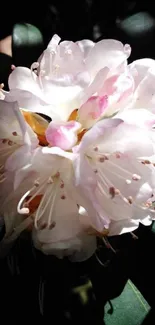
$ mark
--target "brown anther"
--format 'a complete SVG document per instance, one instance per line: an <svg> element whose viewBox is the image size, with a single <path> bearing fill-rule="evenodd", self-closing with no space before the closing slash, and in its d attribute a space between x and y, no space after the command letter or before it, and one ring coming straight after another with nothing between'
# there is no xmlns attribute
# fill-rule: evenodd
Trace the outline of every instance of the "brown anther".
<svg viewBox="0 0 155 325"><path fill-rule="evenodd" d="M140 175L134 174L132 176L132 180L137 181L141 179Z"/></svg>
<svg viewBox="0 0 155 325"><path fill-rule="evenodd" d="M65 195L62 195L61 198L63 200L66 198Z"/></svg>
<svg viewBox="0 0 155 325"><path fill-rule="evenodd" d="M152 163L148 160L144 160L144 164L150 164Z"/></svg>
<svg viewBox="0 0 155 325"><path fill-rule="evenodd" d="M120 153L116 153L116 158L120 159L119 158L121 157Z"/></svg>
<svg viewBox="0 0 155 325"><path fill-rule="evenodd" d="M62 182L60 186L60 188L64 188L64 183Z"/></svg>
<svg viewBox="0 0 155 325"><path fill-rule="evenodd" d="M4 143L7 143L8 140L7 139L3 139L2 142L2 143L6 144Z"/></svg>
<svg viewBox="0 0 155 325"><path fill-rule="evenodd" d="M13 141L9 140L8 143L9 146L12 146L13 145Z"/></svg>
<svg viewBox="0 0 155 325"><path fill-rule="evenodd" d="M115 195L119 195L120 193L119 189L117 189L114 187L110 187L109 189L109 193L113 199L115 196Z"/></svg>
<svg viewBox="0 0 155 325"><path fill-rule="evenodd" d="M99 162L103 163L105 161L105 157L104 156L99 158Z"/></svg>
<svg viewBox="0 0 155 325"><path fill-rule="evenodd" d="M94 150L96 153L98 151L98 147L95 147Z"/></svg>
<svg viewBox="0 0 155 325"><path fill-rule="evenodd" d="M45 222L39 225L39 229L42 230L46 228L47 228L47 223Z"/></svg>
<svg viewBox="0 0 155 325"><path fill-rule="evenodd" d="M14 136L17 136L18 135L16 131L12 132L13 137Z"/></svg>
<svg viewBox="0 0 155 325"><path fill-rule="evenodd" d="M131 204L133 203L133 199L130 195L128 198L128 203Z"/></svg>
<svg viewBox="0 0 155 325"><path fill-rule="evenodd" d="M95 168L94 173L97 174L98 172L97 168L96 170Z"/></svg>
<svg viewBox="0 0 155 325"><path fill-rule="evenodd" d="M56 225L56 222L54 221L49 225L49 229L53 229Z"/></svg>

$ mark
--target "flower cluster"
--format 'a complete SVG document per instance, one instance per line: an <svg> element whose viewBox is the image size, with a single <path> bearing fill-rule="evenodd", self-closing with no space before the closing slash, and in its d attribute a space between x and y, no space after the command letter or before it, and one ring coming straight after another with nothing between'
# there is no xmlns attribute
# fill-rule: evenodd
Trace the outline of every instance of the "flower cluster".
<svg viewBox="0 0 155 325"><path fill-rule="evenodd" d="M75 42L67 41L60 42L59 35L54 35L46 50L42 54L38 61L32 64L31 69L23 67L16 67L9 76L9 92L1 90L0 103L0 200L1 210L0 214L4 221L6 230L2 245L12 242L25 230L31 231L35 247L46 254L53 254L60 258L67 256L73 261L81 261L89 258L96 251L96 237L106 235L110 236L134 231L140 224L150 225L154 217L155 169L155 61L150 59L140 59L128 65L127 59L130 55L131 50L129 45L124 45L116 40L107 39L95 43L89 40L84 40Z"/></svg>

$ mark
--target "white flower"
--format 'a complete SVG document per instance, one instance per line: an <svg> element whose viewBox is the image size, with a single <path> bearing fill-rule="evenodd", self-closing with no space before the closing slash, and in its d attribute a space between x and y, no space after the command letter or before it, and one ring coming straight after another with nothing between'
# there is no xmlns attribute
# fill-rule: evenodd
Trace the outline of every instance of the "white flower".
<svg viewBox="0 0 155 325"><path fill-rule="evenodd" d="M150 113L144 110L139 110L139 115L145 123L141 123L141 125L136 125L136 122L132 123L134 118L133 111L128 111L126 120L124 111L124 120L116 118L102 120L95 125L84 135L80 144L73 149L77 156L74 165L76 176L77 186L83 197L91 198L93 206L98 213L98 218L88 214L87 219L94 228L100 232L105 228L109 228L109 235L116 235L136 229L141 221L146 225L151 223L152 217L154 217L154 209L152 203L154 199L155 171L154 171L155 137L154 130L152 130L150 121L151 119ZM154 123L154 116L152 113L152 120Z"/></svg>
<svg viewBox="0 0 155 325"><path fill-rule="evenodd" d="M11 137L17 137L11 148L1 146L1 152L6 154L6 158L3 164L8 181L2 178L5 196L1 209L2 214L5 220L6 232L3 243L7 244L14 240L25 229L30 226L35 247L47 254L53 254L60 258L67 256L74 261L87 259L93 254L96 248L96 235L117 235L134 230L142 223L148 226L152 221L155 212L153 206L155 186L155 138L154 129L155 115L148 111L149 105L154 113L153 98L149 89L153 89L154 74L153 76L154 62L150 60L139 61L127 66L127 59L130 54L130 47L114 40L104 40L95 44L88 40L79 41L75 43L68 41L61 42L58 36L54 35L47 48L37 62L33 64L31 70L23 67L16 68L9 77L10 92L3 92L6 101L1 101L3 122L1 139L7 139L13 141ZM49 123L36 113L42 113L52 119ZM21 111L14 107L13 101L17 101ZM7 128L8 123L12 123L12 129ZM4 104L7 108L4 112Z"/></svg>
<svg viewBox="0 0 155 325"><path fill-rule="evenodd" d="M92 96L100 91L103 87L105 80L114 74L118 77L120 73L125 72L126 74L127 59L130 54L130 45L124 45L120 42L115 40L103 40L97 43L88 40L84 40L76 42L66 41L60 42L59 35L54 35L47 48L43 53L37 62L33 64L31 70L23 67L17 67L11 74L9 78L9 83L10 93L5 92L6 100L13 101L17 100L20 107L34 112L43 113L58 121L66 121L74 109L78 108Z"/></svg>

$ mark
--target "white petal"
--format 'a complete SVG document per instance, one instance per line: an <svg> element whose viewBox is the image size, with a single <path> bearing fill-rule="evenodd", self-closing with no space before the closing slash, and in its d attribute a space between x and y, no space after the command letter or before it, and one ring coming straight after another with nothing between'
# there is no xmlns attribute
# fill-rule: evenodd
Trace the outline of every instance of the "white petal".
<svg viewBox="0 0 155 325"><path fill-rule="evenodd" d="M108 40L102 40L99 42L95 44L86 60L86 64L88 71L90 71L93 76L95 76L98 71L104 67L107 67L112 70L115 69L122 63L127 59L130 54L130 51L126 51L126 47L124 47L122 43L116 40L106 39Z"/></svg>

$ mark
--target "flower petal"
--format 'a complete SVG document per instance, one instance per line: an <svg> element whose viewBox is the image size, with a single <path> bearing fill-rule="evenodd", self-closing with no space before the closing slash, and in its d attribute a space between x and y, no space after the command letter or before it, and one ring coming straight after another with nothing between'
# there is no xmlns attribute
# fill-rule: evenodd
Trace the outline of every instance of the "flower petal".
<svg viewBox="0 0 155 325"><path fill-rule="evenodd" d="M45 133L46 134L46 138L48 142L50 145L58 147L64 150L69 150L76 144L77 140L77 133L80 129L81 128L81 124L75 121L68 121L70 122L62 123L57 123L51 122L48 127Z"/></svg>
<svg viewBox="0 0 155 325"><path fill-rule="evenodd" d="M86 59L90 53L90 52L95 45L95 43L93 41L86 39L78 41L75 43L78 45L84 56L84 59Z"/></svg>
<svg viewBox="0 0 155 325"><path fill-rule="evenodd" d="M78 111L78 121L82 124L83 128L87 129L91 127L103 114L108 105L108 98L106 95L101 97L97 96L93 96L89 98L87 102L82 105Z"/></svg>
<svg viewBox="0 0 155 325"><path fill-rule="evenodd" d="M94 47L92 49L86 60L86 64L88 71L90 71L92 76L95 76L99 70L103 68L103 67L107 67L112 70L113 69L114 70L115 69L129 57L131 51L129 46L125 46L120 42L116 40L106 39L108 40L100 40L102 41L96 43Z"/></svg>

